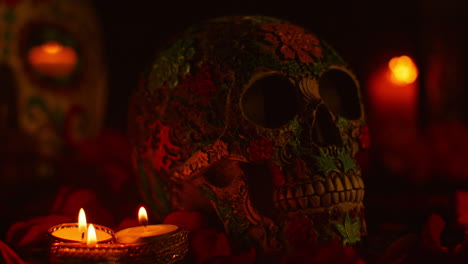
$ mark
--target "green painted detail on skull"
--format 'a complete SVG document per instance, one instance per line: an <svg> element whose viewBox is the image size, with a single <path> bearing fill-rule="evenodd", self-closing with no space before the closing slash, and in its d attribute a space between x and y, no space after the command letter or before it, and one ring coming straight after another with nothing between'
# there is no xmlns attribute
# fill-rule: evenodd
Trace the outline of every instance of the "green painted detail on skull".
<svg viewBox="0 0 468 264"><path fill-rule="evenodd" d="M345 220L343 224L335 224L335 226L339 233L342 238L342 244L345 245L353 245L360 241L360 228L361 224L359 220L352 222L351 221L348 213L346 213L345 218Z"/></svg>
<svg viewBox="0 0 468 264"><path fill-rule="evenodd" d="M206 197L210 200L214 202L218 214L225 224L228 232L231 232L230 235L241 237L248 228L250 223L249 223L248 219L236 213L230 201L223 199L219 199L211 189L205 184L199 187L200 193Z"/></svg>
<svg viewBox="0 0 468 264"><path fill-rule="evenodd" d="M149 81L150 93L163 86L167 86L169 89L173 89L179 84L179 80L187 75L190 71L190 65L189 61L195 53L193 45L195 41L191 38L177 40L169 49L164 50L160 55L154 64L149 75Z"/></svg>
<svg viewBox="0 0 468 264"><path fill-rule="evenodd" d="M325 175L329 172L334 171L339 171L339 169L336 164L335 161L335 157L331 154L329 150L320 147L319 151L319 155L315 157L316 161L316 167L317 165L319 171L323 172Z"/></svg>
<svg viewBox="0 0 468 264"><path fill-rule="evenodd" d="M244 43L239 43L235 55L224 58L224 63L228 64L240 74L236 76L240 84L241 83L246 83L252 76L258 68L265 68L275 70L281 69L281 64L279 60L270 54L262 52L260 45L256 41L250 40L244 40Z"/></svg>
<svg viewBox="0 0 468 264"><path fill-rule="evenodd" d="M286 72L289 76L300 76L301 78L306 77L317 76L320 74L319 73L323 72L324 66L319 62L308 64L301 63L297 61L294 60L289 63L282 65L281 70L282 71Z"/></svg>
<svg viewBox="0 0 468 264"><path fill-rule="evenodd" d="M316 159L318 170L322 172L326 175L329 171L337 171L346 172L353 169L357 168L357 165L351 154L347 148L341 148L336 151L336 155L330 152L330 150L323 148L319 148L319 155L315 157ZM341 163L342 167L337 165L337 159Z"/></svg>
<svg viewBox="0 0 468 264"><path fill-rule="evenodd" d="M337 157L341 162L343 166L343 171L346 172L353 169L357 168L357 164L353 158L352 157L351 153L344 148L340 149L339 149L337 153Z"/></svg>
<svg viewBox="0 0 468 264"><path fill-rule="evenodd" d="M341 134L345 133L346 127L347 129L350 125L350 124L349 120L346 119L339 116L338 116L337 120L337 124L336 122L338 128L340 132L340 134Z"/></svg>
<svg viewBox="0 0 468 264"><path fill-rule="evenodd" d="M298 116L295 116L289 123L289 130L293 132L293 135L289 138L289 142L287 142L291 145L293 153L298 154L300 153L301 149L300 135L302 134L303 129L299 121Z"/></svg>
<svg viewBox="0 0 468 264"><path fill-rule="evenodd" d="M323 62L325 66L336 65L346 65L345 61L342 58L336 51L336 50L332 48L329 44L322 40L321 42L324 55L325 54L326 54Z"/></svg>

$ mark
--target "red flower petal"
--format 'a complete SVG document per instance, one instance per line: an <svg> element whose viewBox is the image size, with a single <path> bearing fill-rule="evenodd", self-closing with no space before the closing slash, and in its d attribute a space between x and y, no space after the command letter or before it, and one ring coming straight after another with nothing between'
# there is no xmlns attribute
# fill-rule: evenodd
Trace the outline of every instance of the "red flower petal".
<svg viewBox="0 0 468 264"><path fill-rule="evenodd" d="M468 191L465 191L459 190L457 191L456 192L456 205L458 218L458 222L462 224L468 229Z"/></svg>
<svg viewBox="0 0 468 264"><path fill-rule="evenodd" d="M221 233L214 229L204 229L194 233L191 240L191 244L195 261L195 263L200 264L211 258L219 256L231 256L231 249L229 244L227 238L224 233Z"/></svg>
<svg viewBox="0 0 468 264"><path fill-rule="evenodd" d="M284 44L283 44L281 48L280 49L281 53L286 57L284 58L293 59L295 58L295 53L293 49L292 49L288 46Z"/></svg>
<svg viewBox="0 0 468 264"><path fill-rule="evenodd" d="M11 245L18 246L23 246L31 244L40 243L47 243L47 230L51 227L58 224L72 222L72 218L67 216L59 215L49 215L47 216L43 216L35 217L25 221L14 223L8 230L6 236L6 242Z"/></svg>
<svg viewBox="0 0 468 264"><path fill-rule="evenodd" d="M2 241L0 241L0 263L11 264L26 264L11 248Z"/></svg>
<svg viewBox="0 0 468 264"><path fill-rule="evenodd" d="M247 252L243 254L231 256L227 256L215 257L208 260L206 264L240 264L238 263L247 264L251 264L255 263L256 257L256 250L253 246L248 253Z"/></svg>
<svg viewBox="0 0 468 264"><path fill-rule="evenodd" d="M325 264L338 263L361 264L366 264L359 256L357 252L354 248L348 247L344 247L339 240L333 240L328 243L324 245L320 246L304 247L300 249L293 252L285 257L281 262L281 264L295 264L316 263Z"/></svg>
<svg viewBox="0 0 468 264"><path fill-rule="evenodd" d="M423 229L422 234L422 242L424 246L431 250L440 250L445 251L448 249L442 246L440 238L441 234L444 229L446 224L444 220L440 216L436 214L432 214L429 218L426 224Z"/></svg>
<svg viewBox="0 0 468 264"><path fill-rule="evenodd" d="M309 64L308 63L312 62L312 57L306 52L301 50L297 50L296 52L300 61L304 63L305 63Z"/></svg>

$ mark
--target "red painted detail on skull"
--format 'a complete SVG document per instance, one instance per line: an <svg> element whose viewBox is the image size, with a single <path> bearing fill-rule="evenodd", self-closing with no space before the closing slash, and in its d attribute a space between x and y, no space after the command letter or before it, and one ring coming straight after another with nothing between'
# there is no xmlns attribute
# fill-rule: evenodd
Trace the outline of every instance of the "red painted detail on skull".
<svg viewBox="0 0 468 264"><path fill-rule="evenodd" d="M314 34L305 32L303 28L295 25L273 23L261 25L261 29L268 32L264 36L265 40L275 45L281 43L280 51L285 58L292 59L297 58L304 63L310 63L314 61L314 57L319 59L323 57L322 50L320 47L320 42Z"/></svg>
<svg viewBox="0 0 468 264"><path fill-rule="evenodd" d="M216 91L216 87L212 81L211 80L211 75L209 72L205 71L206 72L199 73L194 76L188 76L184 81L183 85L184 85L189 88L192 92L198 95L205 95L210 93Z"/></svg>
<svg viewBox="0 0 468 264"><path fill-rule="evenodd" d="M297 249L303 247L311 246L315 244L317 239L317 235L313 227L313 221L305 216L301 216L296 218L295 218L288 221L286 228L287 241L289 242L291 246Z"/></svg>
<svg viewBox="0 0 468 264"><path fill-rule="evenodd" d="M370 134L369 130L368 125L366 125L361 128L361 133L358 139L359 139L360 144L362 149L367 149L369 148L371 143L370 140Z"/></svg>
<svg viewBox="0 0 468 264"><path fill-rule="evenodd" d="M283 186L285 183L285 177L284 173L281 168L272 163L271 163L269 167L270 167L270 170L273 176L273 184L276 186Z"/></svg>
<svg viewBox="0 0 468 264"><path fill-rule="evenodd" d="M150 155L153 165L156 170L168 170L172 164L180 159L180 154L175 154L181 148L171 143L170 134L170 127L163 124L160 119L156 121L156 122L148 126L152 136L148 137L145 142L146 150L145 156Z"/></svg>
<svg viewBox="0 0 468 264"><path fill-rule="evenodd" d="M300 159L296 159L292 162L293 166L293 169L288 172L292 174L287 176L289 177L288 178L294 179L292 178L304 179L308 178L310 174L311 174L309 169L304 160Z"/></svg>
<svg viewBox="0 0 468 264"><path fill-rule="evenodd" d="M252 161L259 161L271 159L273 151L273 142L263 137L260 137L259 139L251 141L249 146L247 150L249 153L249 159Z"/></svg>

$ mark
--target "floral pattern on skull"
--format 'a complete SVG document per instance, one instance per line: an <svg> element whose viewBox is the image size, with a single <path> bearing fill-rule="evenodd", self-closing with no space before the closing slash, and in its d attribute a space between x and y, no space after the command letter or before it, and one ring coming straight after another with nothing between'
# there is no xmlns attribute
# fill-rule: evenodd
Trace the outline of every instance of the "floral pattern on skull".
<svg viewBox="0 0 468 264"><path fill-rule="evenodd" d="M365 120L358 82L341 58L331 47L306 29L276 18L260 16L234 16L214 19L193 26L179 36L172 45L158 53L152 68L144 74L145 84L135 92L130 109L130 134L134 147L134 159L136 168L140 173L141 190L152 210L161 219L173 210L196 210L215 215L229 236L240 245L256 246L262 254L271 255L282 254L295 249L302 243L320 243L338 238L345 244L357 244L366 233L363 202L364 188L360 168L353 158L360 149L359 136ZM305 229L312 236L306 239L299 234ZM155 125L165 129L163 141L160 130L154 130Z"/></svg>

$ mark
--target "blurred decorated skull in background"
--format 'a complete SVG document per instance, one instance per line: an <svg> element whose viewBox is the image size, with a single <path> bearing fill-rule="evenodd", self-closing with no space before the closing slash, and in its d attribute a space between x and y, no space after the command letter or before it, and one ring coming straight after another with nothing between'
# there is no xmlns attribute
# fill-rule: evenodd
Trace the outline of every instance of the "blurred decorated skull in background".
<svg viewBox="0 0 468 264"><path fill-rule="evenodd" d="M7 137L12 147L36 153L40 161L32 167L32 173L45 177L54 172L51 163L64 151L64 146L76 144L85 138L96 135L102 124L104 113L107 81L105 64L102 52L101 34L96 15L90 1L50 0L5 0L0 2L0 74L1 80L0 113L0 129L11 137ZM13 136L19 134L25 135L23 139ZM26 138L32 143L22 145Z"/></svg>
<svg viewBox="0 0 468 264"><path fill-rule="evenodd" d="M196 210L210 215L214 213L233 243L240 246L254 246L265 254L280 254L300 247L328 241L337 238L347 245L357 244L366 232L363 203L364 187L360 169L353 156L360 150L359 136L365 121L358 82L341 58L330 46L306 29L275 18L259 16L215 18L192 27L159 52L152 66L143 76L143 80L133 97L130 112L130 134L134 148L134 164L139 175L140 187L152 212L161 219L172 210Z"/></svg>

